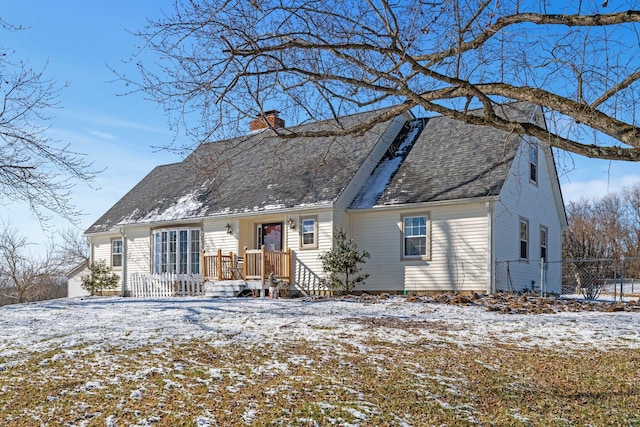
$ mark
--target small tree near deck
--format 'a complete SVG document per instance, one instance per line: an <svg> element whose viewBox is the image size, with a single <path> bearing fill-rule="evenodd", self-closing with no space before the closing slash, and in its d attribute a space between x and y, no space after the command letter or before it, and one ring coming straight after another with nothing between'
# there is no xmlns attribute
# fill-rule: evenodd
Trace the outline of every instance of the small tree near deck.
<svg viewBox="0 0 640 427"><path fill-rule="evenodd" d="M359 265L365 263L367 258L370 258L370 254L366 251L358 251L357 245L352 239L348 239L345 230L335 230L335 246L329 251L319 256L323 266L323 271L328 274L325 280L331 289L340 293L351 293L356 286L364 283L364 281L369 275L360 273L361 269Z"/></svg>
<svg viewBox="0 0 640 427"><path fill-rule="evenodd" d="M110 268L103 259L99 261L91 263L89 266L89 274L82 276L82 280L81 287L86 290L92 295L99 293L106 289L114 289L118 286L119 276L112 272Z"/></svg>

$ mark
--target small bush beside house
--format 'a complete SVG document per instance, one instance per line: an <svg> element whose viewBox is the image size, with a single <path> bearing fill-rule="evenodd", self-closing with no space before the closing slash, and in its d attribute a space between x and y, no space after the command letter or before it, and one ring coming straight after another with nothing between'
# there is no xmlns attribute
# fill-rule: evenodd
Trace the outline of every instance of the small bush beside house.
<svg viewBox="0 0 640 427"><path fill-rule="evenodd" d="M82 288L88 291L92 295L103 294L104 290L110 290L118 287L120 277L111 271L105 260L101 260L96 262L92 262L89 266L89 274L82 276Z"/></svg>
<svg viewBox="0 0 640 427"><path fill-rule="evenodd" d="M360 264L364 264L371 255L366 251L358 251L357 245L352 239L348 239L345 231L341 229L334 231L335 246L329 251L319 256L319 258L322 262L323 270L327 275L326 282L330 289L341 294L346 294L350 293L359 285L363 284L369 274L362 274Z"/></svg>

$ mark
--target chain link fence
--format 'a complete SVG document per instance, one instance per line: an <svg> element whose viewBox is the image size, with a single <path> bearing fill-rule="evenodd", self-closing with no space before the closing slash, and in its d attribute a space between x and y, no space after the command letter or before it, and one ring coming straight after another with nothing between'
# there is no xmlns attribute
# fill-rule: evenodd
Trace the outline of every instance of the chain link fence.
<svg viewBox="0 0 640 427"><path fill-rule="evenodd" d="M600 297L605 297L616 300L626 297L640 297L640 257L612 259L584 259L553 261L548 262L540 259L502 261L496 262L495 275L495 288L497 292L534 293L542 295L581 295L587 299L596 299Z"/></svg>
<svg viewBox="0 0 640 427"><path fill-rule="evenodd" d="M499 261L496 263L495 278L495 287L498 292L514 292L518 293L533 292L543 292L543 284L545 273L544 264L539 260L513 260L509 261Z"/></svg>
<svg viewBox="0 0 640 427"><path fill-rule="evenodd" d="M618 280L618 266L615 259L578 259L576 260L564 260L562 268L562 294L581 294L587 299L597 299L606 289L615 291Z"/></svg>

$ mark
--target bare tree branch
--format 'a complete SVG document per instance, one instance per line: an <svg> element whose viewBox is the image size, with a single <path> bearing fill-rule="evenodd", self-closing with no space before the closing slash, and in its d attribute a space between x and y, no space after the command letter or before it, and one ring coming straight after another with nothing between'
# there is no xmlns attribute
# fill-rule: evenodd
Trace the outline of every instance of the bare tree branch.
<svg viewBox="0 0 640 427"><path fill-rule="evenodd" d="M272 108L301 121L331 119L365 108L395 105L394 113L417 107L466 122L538 137L561 149L591 157L640 161L640 132L636 102L640 97L637 51L637 29L640 22L640 5L633 0L628 8L607 5L607 13L602 13L603 5L591 0L557 8L536 2L477 0L438 2L352 2L344 0L287 4L278 1L218 0L177 1L173 13L137 32L144 46L134 57L140 73L139 79L119 74L134 91L141 91L164 105L174 126L193 124L193 115L201 118L188 129L196 139L230 137L244 132L247 119ZM497 103L527 101L538 105L561 126L552 121L548 130L536 124L507 121L495 112ZM349 130L336 127L332 134L361 133L389 117L389 112ZM150 52L163 60L148 64L139 59ZM282 138L311 135L280 131ZM472 110L482 108L481 116Z"/></svg>
<svg viewBox="0 0 640 427"><path fill-rule="evenodd" d="M0 49L0 194L0 204L3 200L26 202L42 221L46 221L48 217L47 212L54 213L71 220L75 220L78 211L70 202L70 192L76 182L92 182L96 172L91 170L91 164L86 161L84 155L71 151L69 145L62 144L48 136L48 123L51 119L50 112L59 107L57 98L60 90L52 81L46 79L42 71L34 71L25 61L13 59L13 54ZM0 27L11 32L23 29L13 26L0 20Z"/></svg>
<svg viewBox="0 0 640 427"><path fill-rule="evenodd" d="M19 234L17 230L8 225L4 225L0 232L0 301L8 301L14 303L20 303L50 298L51 287L59 282L60 277L63 273L59 259L54 255L54 251L50 248L44 255L36 255L29 252L29 244L25 236Z"/></svg>

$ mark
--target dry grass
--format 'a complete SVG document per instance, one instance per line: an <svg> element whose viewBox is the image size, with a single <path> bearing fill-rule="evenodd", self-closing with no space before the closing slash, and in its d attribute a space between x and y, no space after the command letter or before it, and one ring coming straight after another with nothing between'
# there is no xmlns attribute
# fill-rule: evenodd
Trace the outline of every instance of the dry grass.
<svg viewBox="0 0 640 427"><path fill-rule="evenodd" d="M61 352L25 355L21 363L12 365L6 360L0 360L6 368L0 374L0 424L12 426L94 426L156 425L160 426L255 425L292 426L335 425L384 426L402 425L423 426L437 425L558 426L589 425L640 426L640 383L637 370L640 365L640 356L636 350L567 352L546 350L521 350L516 346L460 347L444 343L434 333L434 340L425 339L411 346L371 339L365 349L341 343L286 342L276 347L265 345L214 347L207 341L167 342L160 346L131 349L117 348L101 350L79 347ZM407 322L399 327L441 329L441 325ZM368 320L370 328L382 327L376 321Z"/></svg>

